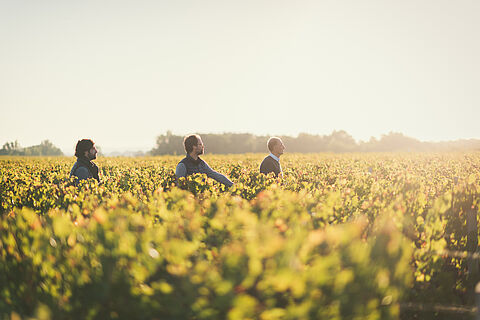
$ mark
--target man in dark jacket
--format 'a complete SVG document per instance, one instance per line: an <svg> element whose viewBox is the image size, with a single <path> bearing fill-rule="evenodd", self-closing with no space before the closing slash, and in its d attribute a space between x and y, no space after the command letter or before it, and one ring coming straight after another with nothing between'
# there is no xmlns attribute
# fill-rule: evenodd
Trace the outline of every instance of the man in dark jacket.
<svg viewBox="0 0 480 320"><path fill-rule="evenodd" d="M76 147L75 154L77 161L73 166L70 173L70 177L74 176L78 178L78 181L93 178L99 182L100 182L99 175L99 168L92 160L96 159L97 150L95 146L93 141L89 139L78 140Z"/></svg>
<svg viewBox="0 0 480 320"><path fill-rule="evenodd" d="M186 157L179 162L176 168L176 172L175 172L177 179L181 177L185 177L189 175L197 173L201 173L205 174L209 177L212 178L228 187L232 186L233 182L231 181L225 176L215 171L203 160L198 156L204 153L204 146L202 141L199 135L191 135L184 138L184 147L187 154Z"/></svg>
<svg viewBox="0 0 480 320"><path fill-rule="evenodd" d="M267 141L267 146L270 152L270 154L266 157L265 157L260 166L260 173L267 174L274 171L275 177L283 177L282 169L280 163L280 156L284 153L285 147L281 139L277 137L272 137Z"/></svg>

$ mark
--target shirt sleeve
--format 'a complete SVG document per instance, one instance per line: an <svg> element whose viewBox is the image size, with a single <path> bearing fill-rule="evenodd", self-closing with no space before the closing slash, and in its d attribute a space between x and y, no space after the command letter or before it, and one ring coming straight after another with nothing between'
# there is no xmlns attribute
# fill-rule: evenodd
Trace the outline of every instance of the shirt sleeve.
<svg viewBox="0 0 480 320"><path fill-rule="evenodd" d="M217 172L210 167L205 161L204 163L204 172L208 177L212 178L217 181L223 184L228 187L231 187L233 184L233 182L227 178L227 177L222 174Z"/></svg>
<svg viewBox="0 0 480 320"><path fill-rule="evenodd" d="M177 178L177 179L181 177L186 177L186 167L183 163L179 163L176 168L175 174Z"/></svg>

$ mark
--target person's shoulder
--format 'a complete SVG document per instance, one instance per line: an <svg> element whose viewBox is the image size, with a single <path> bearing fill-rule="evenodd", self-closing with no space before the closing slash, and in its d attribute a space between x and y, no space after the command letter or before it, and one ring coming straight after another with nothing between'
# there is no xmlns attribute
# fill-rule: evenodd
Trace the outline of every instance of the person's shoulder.
<svg viewBox="0 0 480 320"><path fill-rule="evenodd" d="M70 176L72 176L75 172L78 166L78 161L74 163L70 171Z"/></svg>
<svg viewBox="0 0 480 320"><path fill-rule="evenodd" d="M270 162L274 160L270 155L267 155L263 160L262 162Z"/></svg>
<svg viewBox="0 0 480 320"><path fill-rule="evenodd" d="M199 163L198 161L199 166L208 167L209 167L208 163L204 160L199 157L198 156Z"/></svg>
<svg viewBox="0 0 480 320"><path fill-rule="evenodd" d="M73 165L71 171L72 173L82 167L81 163L78 161L76 161Z"/></svg>
<svg viewBox="0 0 480 320"><path fill-rule="evenodd" d="M261 171L268 170L269 170L270 166L271 168L273 164L273 158L270 157L270 155L267 155L263 160L260 165L260 167Z"/></svg>
<svg viewBox="0 0 480 320"><path fill-rule="evenodd" d="M186 162L188 159L189 158L185 157L181 159L178 163L176 168L178 169L179 168L186 167Z"/></svg>
<svg viewBox="0 0 480 320"><path fill-rule="evenodd" d="M175 176L176 174L177 178L181 177L185 177L186 175L186 167L184 163L183 162L179 162L176 167L175 172Z"/></svg>

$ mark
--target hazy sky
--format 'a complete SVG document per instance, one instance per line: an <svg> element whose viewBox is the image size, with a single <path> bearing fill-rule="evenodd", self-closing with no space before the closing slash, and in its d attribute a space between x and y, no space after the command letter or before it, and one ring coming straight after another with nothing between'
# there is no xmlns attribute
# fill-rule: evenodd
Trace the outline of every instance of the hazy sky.
<svg viewBox="0 0 480 320"><path fill-rule="evenodd" d="M157 1L42 1L0 0L0 143L17 140L25 147L48 139L68 153L72 153L77 139L91 137L104 151L123 150L150 150L154 145L156 136L169 130L179 134L194 132L249 132L259 134L329 134L334 130L347 130L354 138L365 140L394 130L422 140L449 140L461 138L480 138L480 0L404 0L262 1L193 0Z"/></svg>

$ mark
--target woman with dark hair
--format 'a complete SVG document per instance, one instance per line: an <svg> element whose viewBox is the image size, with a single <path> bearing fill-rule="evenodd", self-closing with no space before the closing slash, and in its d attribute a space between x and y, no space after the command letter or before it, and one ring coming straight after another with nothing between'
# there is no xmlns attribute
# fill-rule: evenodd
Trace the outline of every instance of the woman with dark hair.
<svg viewBox="0 0 480 320"><path fill-rule="evenodd" d="M99 168L92 160L96 159L97 150L95 146L93 141L89 139L78 140L75 150L75 156L77 157L77 161L73 166L70 173L70 177L74 176L78 178L78 181L93 178L99 182L100 182L99 175Z"/></svg>

